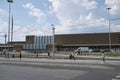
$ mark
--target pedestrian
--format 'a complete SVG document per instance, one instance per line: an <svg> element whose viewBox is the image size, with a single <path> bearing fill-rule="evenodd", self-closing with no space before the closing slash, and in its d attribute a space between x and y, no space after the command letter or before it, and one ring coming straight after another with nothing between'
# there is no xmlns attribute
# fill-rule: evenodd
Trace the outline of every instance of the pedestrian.
<svg viewBox="0 0 120 80"><path fill-rule="evenodd" d="M72 54L71 53L69 57L72 61L72 59L75 60L75 57L73 53Z"/></svg>
<svg viewBox="0 0 120 80"><path fill-rule="evenodd" d="M50 57L50 53L48 51L48 57Z"/></svg>
<svg viewBox="0 0 120 80"><path fill-rule="evenodd" d="M36 54L36 51L34 51L34 54Z"/></svg>
<svg viewBox="0 0 120 80"><path fill-rule="evenodd" d="M38 52L36 55L36 58L38 58Z"/></svg>
<svg viewBox="0 0 120 80"><path fill-rule="evenodd" d="M13 59L15 57L13 53L12 56Z"/></svg>
<svg viewBox="0 0 120 80"><path fill-rule="evenodd" d="M72 54L70 54L69 57L69 59L72 59Z"/></svg>
<svg viewBox="0 0 120 80"><path fill-rule="evenodd" d="M103 62L105 62L105 54L103 52L102 57Z"/></svg>
<svg viewBox="0 0 120 80"><path fill-rule="evenodd" d="M19 57L21 61L22 56L21 51Z"/></svg>
<svg viewBox="0 0 120 80"><path fill-rule="evenodd" d="M50 52L48 52L47 54L48 56L48 60L50 57Z"/></svg>
<svg viewBox="0 0 120 80"><path fill-rule="evenodd" d="M80 55L80 51L78 51L78 55Z"/></svg>

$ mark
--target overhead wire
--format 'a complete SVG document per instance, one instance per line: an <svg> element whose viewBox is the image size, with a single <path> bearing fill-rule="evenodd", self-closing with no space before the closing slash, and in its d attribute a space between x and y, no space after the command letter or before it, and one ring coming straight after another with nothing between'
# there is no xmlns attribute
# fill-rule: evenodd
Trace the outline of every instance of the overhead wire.
<svg viewBox="0 0 120 80"><path fill-rule="evenodd" d="M120 20L120 18L114 18L109 20L113 21L116 20Z"/></svg>
<svg viewBox="0 0 120 80"><path fill-rule="evenodd" d="M84 30L85 29L85 30L88 30L88 31L96 28L100 28L98 26L95 26L96 24L102 24L102 23L105 23L104 19L103 21L94 21L94 22L80 23L81 24L67 25L67 26L62 26L62 28L63 30L68 30L69 29L69 30L80 30L80 29ZM41 33L43 33L46 34L49 33L50 34L50 33L52 34L52 31L46 29L44 30L44 29L39 29L37 28L37 29L31 29L30 27L27 28L29 30L24 32L24 33L28 33L30 31L34 32L34 31L41 31ZM77 27L77 26L84 26L87 25L87 26L92 26L92 27L83 28L83 27ZM110 19L111 21L120 20L120 18ZM106 27L104 27L102 29L105 29ZM73 27L77 27L77 28L73 28ZM16 32L19 32L19 31L16 31ZM56 28L57 30L58 28ZM70 26L73 26L73 27ZM94 26L94 27L93 27ZM52 29L51 29L52 30Z"/></svg>
<svg viewBox="0 0 120 80"><path fill-rule="evenodd" d="M71 28L68 26L65 27L65 25L63 29L62 27L62 30L72 30L77 31L81 30L86 32L94 29L101 28L97 26L84 28L85 27L79 27L81 28L77 27L78 28L72 27ZM34 29L28 28L28 31L27 32L25 31L24 33L28 33L28 32L33 31L31 32L38 31L40 30L43 34L49 34L47 33L52 34L52 31L48 30L38 29ZM74 25L69 25L72 26L83 26L87 25L91 24L89 25L93 24L93 25L97 23L101 23L105 21L100 21L95 23L91 22L93 23L80 24ZM107 29L107 27L102 27L102 29L100 29L101 31ZM55 28L58 29L60 28ZM118 23L117 25L119 25ZM111 25L111 27L112 27L112 26Z"/></svg>

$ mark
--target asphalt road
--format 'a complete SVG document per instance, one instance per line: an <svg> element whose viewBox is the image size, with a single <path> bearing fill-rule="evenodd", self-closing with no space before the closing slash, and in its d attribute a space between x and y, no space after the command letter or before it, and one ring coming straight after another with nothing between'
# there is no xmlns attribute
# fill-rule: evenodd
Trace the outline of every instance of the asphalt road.
<svg viewBox="0 0 120 80"><path fill-rule="evenodd" d="M63 67L64 68L59 68L55 67L51 68L52 66L49 66L45 68L41 67L40 66L40 65L36 67L34 66L27 66L24 64L20 65L16 64L12 65L14 64L9 64L5 63L7 64L0 63L0 80L115 80L113 79L118 80L120 80L120 79L115 79L117 78L115 77L120 75L120 70L117 69L119 69L117 65L117 67L113 65L111 67L115 68L115 69L99 68L100 69L95 68L97 69L91 68L93 69L89 68L87 69L85 68L77 69L71 68L67 69Z"/></svg>

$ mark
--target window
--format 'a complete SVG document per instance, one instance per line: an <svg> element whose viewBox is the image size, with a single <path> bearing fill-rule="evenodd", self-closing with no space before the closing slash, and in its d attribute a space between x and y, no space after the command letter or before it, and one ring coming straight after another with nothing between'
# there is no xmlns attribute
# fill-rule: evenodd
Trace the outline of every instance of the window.
<svg viewBox="0 0 120 80"><path fill-rule="evenodd" d="M120 32L118 35L118 41L120 44Z"/></svg>

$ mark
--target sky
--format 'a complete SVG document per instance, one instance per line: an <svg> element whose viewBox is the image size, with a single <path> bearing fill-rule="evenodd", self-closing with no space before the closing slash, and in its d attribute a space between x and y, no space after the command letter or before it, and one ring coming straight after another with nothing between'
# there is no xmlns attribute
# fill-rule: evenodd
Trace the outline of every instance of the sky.
<svg viewBox="0 0 120 80"><path fill-rule="evenodd" d="M52 28L55 27L55 34L71 34L90 33L102 33L109 32L109 21L108 14L110 17L110 26L111 32L120 32L120 0L13 0L13 3L11 3L11 17L13 14L14 32L13 37L13 41L25 41L25 36L28 35L38 35L36 36L45 35L52 35ZM7 1L8 0L0 0L0 43L3 43L4 41L4 34L8 34L8 29L9 9L9 5ZM107 8L109 7L111 8L108 13L108 11Z"/></svg>

